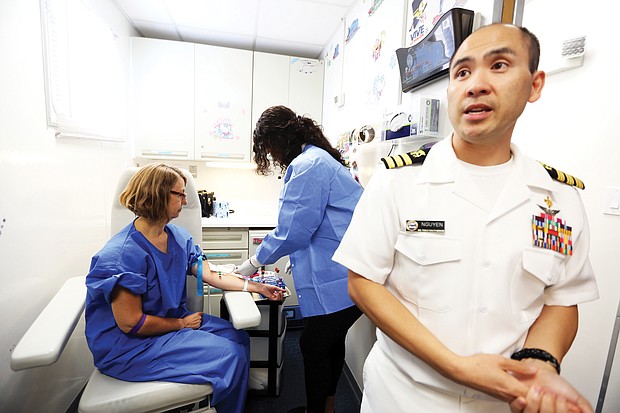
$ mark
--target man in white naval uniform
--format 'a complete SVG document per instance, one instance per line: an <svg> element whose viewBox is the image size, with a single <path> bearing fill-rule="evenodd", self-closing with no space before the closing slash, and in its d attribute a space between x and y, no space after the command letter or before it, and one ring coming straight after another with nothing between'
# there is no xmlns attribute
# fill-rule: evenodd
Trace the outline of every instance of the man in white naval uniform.
<svg viewBox="0 0 620 413"><path fill-rule="evenodd" d="M587 219L577 187L583 184L525 156L511 142L513 129L526 104L539 99L546 75L538 70L539 42L528 30L509 25L495 24L478 29L463 42L451 60L448 93L448 110L454 133L432 147L423 162L416 163L426 152L412 153L404 161L415 165L391 169L377 168L356 208L351 224L333 259L349 268L349 293L356 304L377 326L377 341L365 362L362 413L512 412L593 412L590 404L559 375L561 362L577 333L578 304L598 298L598 290L588 256L589 234Z"/></svg>

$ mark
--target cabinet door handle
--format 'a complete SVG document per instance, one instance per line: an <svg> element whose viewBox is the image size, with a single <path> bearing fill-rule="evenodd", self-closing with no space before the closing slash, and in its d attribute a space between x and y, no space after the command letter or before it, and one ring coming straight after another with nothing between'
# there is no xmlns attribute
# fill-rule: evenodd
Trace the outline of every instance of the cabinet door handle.
<svg viewBox="0 0 620 413"><path fill-rule="evenodd" d="M200 155L201 159L214 159L218 160L225 159L238 159L242 160L246 157L242 154L230 153L217 153L205 152L201 152Z"/></svg>
<svg viewBox="0 0 620 413"><path fill-rule="evenodd" d="M163 155L168 156L187 157L189 152L185 151L178 151L156 150L143 150L142 149L141 154L147 156L159 156Z"/></svg>

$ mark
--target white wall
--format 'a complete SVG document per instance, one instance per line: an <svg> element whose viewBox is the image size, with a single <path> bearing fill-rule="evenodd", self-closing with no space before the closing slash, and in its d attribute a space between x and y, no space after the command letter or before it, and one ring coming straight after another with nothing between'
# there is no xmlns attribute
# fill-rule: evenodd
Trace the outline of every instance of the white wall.
<svg viewBox="0 0 620 413"><path fill-rule="evenodd" d="M543 55L552 51L545 49L545 40L559 33L566 34L566 38L587 35L585 60L582 67L549 76L541 100L528 106L517 126L513 140L527 153L546 163L582 179L587 189L581 193L589 218L591 230L591 260L597 275L601 296L598 301L580 306L580 329L572 348L563 362L563 376L569 380L596 406L615 316L620 294L620 257L617 252L620 229L620 216L602 215L606 187L620 187L620 169L618 159L620 148L616 123L620 116L620 107L616 102L620 89L615 74L620 58L616 52L617 44L611 28L614 24L602 16L618 16L620 5L616 2L592 1L584 8L575 0L559 3L549 0L529 0L525 7L524 25L530 28L541 38ZM381 113L380 108L361 122L345 113L365 113L364 102L345 99L345 107L336 108L331 98L339 89L325 92L324 118L330 137L375 120ZM365 327L356 326L351 334L356 338L348 341L347 362L361 387L362 380L360 363L374 340L374 334ZM442 95L444 105L447 80L442 79L419 92ZM344 65L360 59L351 55L351 48L344 48ZM608 389L607 398L620 398L619 389ZM326 67L326 87L333 87L338 82L328 79L330 67ZM357 83L350 80L345 84L363 87L363 79L358 78ZM402 96L402 105L410 104L412 94ZM445 117L444 134L448 134L451 129ZM341 62L333 61L332 65L340 70ZM393 24L400 24L401 20L397 15Z"/></svg>
<svg viewBox="0 0 620 413"><path fill-rule="evenodd" d="M603 215L602 211L607 186L620 186L618 123L620 109L617 100L620 89L615 70L620 62L617 50L616 36L611 35L614 23L602 16L617 16L620 11L619 2L591 1L586 8L575 0L562 2L561 10L552 0L535 0L526 2L523 25L539 35L544 53L551 53L545 46L545 42L554 36L569 38L586 35L586 53L582 67L548 76L540 101L528 106L515 132L514 140L523 150L544 162L579 178L584 181L586 188L581 194L588 213L591 233L591 248L590 255L600 289L600 300L580 306L580 331L563 364L563 375L568 378L596 405L620 293L620 257L618 253L620 226L620 216ZM620 399L619 389L607 389L607 399L615 398L617 407ZM615 361L620 367L620 360Z"/></svg>
<svg viewBox="0 0 620 413"><path fill-rule="evenodd" d="M197 189L213 192L218 200L229 202L230 208L246 216L250 214L261 216L277 217L278 201L284 180L277 178L284 175L279 173L279 169L271 175L266 176L258 175L254 169L249 169L234 167L235 163L231 163L232 167L222 167L223 163L217 167L207 166L205 161L163 161L175 166L196 172L195 178ZM138 166L153 162L158 160L136 159Z"/></svg>
<svg viewBox="0 0 620 413"><path fill-rule="evenodd" d="M82 387L92 368L92 360L82 337L74 337L69 344L69 355L53 366L18 372L11 371L9 364L11 350L66 278L87 273L92 256L108 238L109 214L112 193L121 170L131 162L128 144L95 141L57 140L46 125L39 0L0 0L0 50L3 54L0 69L0 208L0 311L2 315L2 333L0 337L0 412L65 411ZM109 0L96 2L118 24L115 28L122 38L124 47L129 44L124 39L131 33L128 25Z"/></svg>

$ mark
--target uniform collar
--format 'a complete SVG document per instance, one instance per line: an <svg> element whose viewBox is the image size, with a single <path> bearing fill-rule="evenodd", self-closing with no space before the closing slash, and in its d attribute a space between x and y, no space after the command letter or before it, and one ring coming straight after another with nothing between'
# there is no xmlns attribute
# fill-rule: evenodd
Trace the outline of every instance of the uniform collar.
<svg viewBox="0 0 620 413"><path fill-rule="evenodd" d="M426 158L419 174L415 183L447 183L454 182L458 161L452 145L452 134L433 146ZM512 142L510 146L513 159L513 167L515 172L520 175L523 183L528 186L540 188L551 192L553 188L553 181L542 165L536 161L528 157L523 155L519 148Z"/></svg>
<svg viewBox="0 0 620 413"><path fill-rule="evenodd" d="M530 158L523 155L516 145L511 143L511 150L513 158L513 167L497 200L487 219L489 223L512 210L519 205L531 199L533 195L532 187L542 188L543 190L552 191L553 182L542 165ZM454 183L453 190L455 195L475 203L471 190L463 180L458 180L456 176L458 161L451 144L451 136L433 146L423 165L417 180L416 184L429 183Z"/></svg>

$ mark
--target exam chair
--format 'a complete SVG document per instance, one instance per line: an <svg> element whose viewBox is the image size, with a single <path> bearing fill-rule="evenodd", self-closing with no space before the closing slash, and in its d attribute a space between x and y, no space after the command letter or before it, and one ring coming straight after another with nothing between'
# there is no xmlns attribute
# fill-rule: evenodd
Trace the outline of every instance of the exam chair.
<svg viewBox="0 0 620 413"><path fill-rule="evenodd" d="M163 412L194 404L206 399L207 406L191 412L216 412L210 405L210 400L213 390L211 384L186 384L160 381L142 382L128 382L104 375L95 368L86 385L81 396L78 409L79 413L150 413ZM86 294L85 275L67 279L63 285L26 332L11 354L11 369L16 371L53 364L59 359L84 310ZM230 320L235 328L240 329L255 327L260 324L261 314L249 292L224 292L224 301L230 314ZM186 187L188 203L174 223L187 229L192 235L196 243L200 243L202 239L200 206L193 178L188 171L182 170L188 179ZM112 209L111 234L116 233L134 219L133 213L121 207L118 198L129 179L139 168L130 168L123 172L118 184ZM188 308L192 311L202 311L202 297L197 294L196 280L193 276L194 280L193 286L188 287Z"/></svg>

